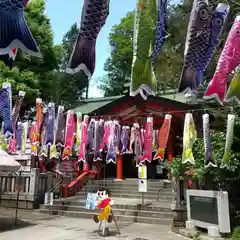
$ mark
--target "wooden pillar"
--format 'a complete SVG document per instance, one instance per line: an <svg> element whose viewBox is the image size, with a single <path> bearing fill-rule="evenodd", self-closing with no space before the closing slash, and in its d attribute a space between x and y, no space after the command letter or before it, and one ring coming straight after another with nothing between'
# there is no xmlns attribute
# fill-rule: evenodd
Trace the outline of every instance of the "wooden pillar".
<svg viewBox="0 0 240 240"><path fill-rule="evenodd" d="M88 163L86 161L83 165L83 171L88 171L89 170Z"/></svg>
<svg viewBox="0 0 240 240"><path fill-rule="evenodd" d="M168 161L168 163L171 163L173 159L173 147L172 138L172 134L170 134L169 137L167 147Z"/></svg>
<svg viewBox="0 0 240 240"><path fill-rule="evenodd" d="M121 154L118 154L117 157L117 164L116 162L117 166L117 178L115 179L119 180L123 180L123 172L122 174L123 170L122 172L123 164L123 159Z"/></svg>
<svg viewBox="0 0 240 240"><path fill-rule="evenodd" d="M169 137L167 145L167 153L168 163L171 163L173 159L173 147L172 138L172 134L170 134ZM168 170L168 180L171 180L172 178L171 170L169 168Z"/></svg>

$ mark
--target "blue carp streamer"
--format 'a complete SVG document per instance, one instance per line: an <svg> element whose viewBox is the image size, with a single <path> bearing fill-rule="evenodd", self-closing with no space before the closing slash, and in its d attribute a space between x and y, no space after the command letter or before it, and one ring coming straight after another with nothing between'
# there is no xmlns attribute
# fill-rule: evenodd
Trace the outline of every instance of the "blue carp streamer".
<svg viewBox="0 0 240 240"><path fill-rule="evenodd" d="M155 60L163 45L166 38L166 20L167 4L167 0L157 0L157 21L156 32L156 36L153 53L152 54L152 61L156 61Z"/></svg>
<svg viewBox="0 0 240 240"><path fill-rule="evenodd" d="M207 49L204 57L200 59L200 60L197 67L196 78L196 89L202 83L203 75L208 65L212 58L215 51L219 44L222 31L228 15L230 7L228 4L223 3L219 3L217 6L210 22L210 32L209 45Z"/></svg>

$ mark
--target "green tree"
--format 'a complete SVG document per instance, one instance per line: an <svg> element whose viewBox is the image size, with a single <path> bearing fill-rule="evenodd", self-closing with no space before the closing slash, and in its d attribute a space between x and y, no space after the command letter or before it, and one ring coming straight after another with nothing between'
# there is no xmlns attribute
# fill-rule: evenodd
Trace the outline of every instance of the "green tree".
<svg viewBox="0 0 240 240"><path fill-rule="evenodd" d="M109 42L111 50L110 57L106 61L104 69L107 73L100 81L100 88L105 92L105 96L110 96L122 94L124 87L124 83L130 82L131 73L131 69L133 54L133 45L132 40L133 36L133 32L134 12L129 12L126 17L122 18L120 24L113 26L113 27L109 36Z"/></svg>
<svg viewBox="0 0 240 240"><path fill-rule="evenodd" d="M219 131L211 130L210 135L211 133L211 140L213 152L213 158L218 167L214 167L204 168L204 146L203 137L199 135L199 137L193 146L193 153L195 161L195 165L187 164L189 163L183 164L180 156L176 157L173 161L169 166L172 171L173 175L178 176L183 176L189 170L193 172L193 178L200 180L204 180L208 182L208 183L213 181L223 183L228 178L237 178L240 173L240 160L239 162L240 154L239 149L235 148L237 144L239 147L239 140L237 136L235 136L234 142L232 146L231 154L229 160L229 164L230 168L220 168L221 163L224 153L226 135L226 131ZM235 127L239 128L239 123L237 122ZM218 140L221 139L221 141Z"/></svg>
<svg viewBox="0 0 240 240"><path fill-rule="evenodd" d="M21 71L16 67L11 68L7 67L4 63L0 61L0 86L1 86L3 82L7 82L11 83L13 93L13 97L14 99L17 94L19 90L24 91L27 93L24 100L31 101L34 96L36 98L38 91L38 76L34 73L30 71L26 70Z"/></svg>

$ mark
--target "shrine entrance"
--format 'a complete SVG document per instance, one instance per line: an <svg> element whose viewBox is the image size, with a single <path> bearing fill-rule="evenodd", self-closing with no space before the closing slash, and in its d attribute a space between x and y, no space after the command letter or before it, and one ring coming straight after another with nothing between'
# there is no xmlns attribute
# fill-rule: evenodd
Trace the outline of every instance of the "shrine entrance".
<svg viewBox="0 0 240 240"><path fill-rule="evenodd" d="M121 125L127 125L131 127L134 122L138 122L142 126L143 126L148 116L152 116L154 119L154 129L160 129L166 113L171 113L172 117L170 133L165 154L165 159L163 163L161 163L157 160L155 160L150 163L146 163L147 167L147 174L149 179L166 179L167 175L166 164L172 161L173 156L179 154L177 146L179 140L179 136L182 136L185 112L189 109L194 109L193 105L190 106L186 103L172 99L168 96L158 97L149 97L145 102L141 97L121 96L114 97L100 98L91 99L87 99L82 102L82 105L72 110L75 112L80 112L88 115L91 117L103 118L105 120L112 120L117 119ZM105 165L102 169L101 176L107 178L115 179L138 178L138 169L134 160L134 155L132 154L117 155L117 164L112 163L106 164L102 162Z"/></svg>

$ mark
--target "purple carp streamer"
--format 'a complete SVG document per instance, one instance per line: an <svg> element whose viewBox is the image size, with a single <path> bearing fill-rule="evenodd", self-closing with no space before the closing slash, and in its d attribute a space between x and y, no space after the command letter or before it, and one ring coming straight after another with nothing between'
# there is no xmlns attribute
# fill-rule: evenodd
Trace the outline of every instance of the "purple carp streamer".
<svg viewBox="0 0 240 240"><path fill-rule="evenodd" d="M64 106L59 105L61 106L58 107L58 111L56 125L56 146L62 147L64 146L65 136L65 130L66 120L64 114Z"/></svg>
<svg viewBox="0 0 240 240"><path fill-rule="evenodd" d="M19 114L22 104L25 94L25 92L23 91L19 91L18 96L12 111L12 119L14 128L15 128L19 115Z"/></svg>
<svg viewBox="0 0 240 240"><path fill-rule="evenodd" d="M80 30L74 46L72 54L66 70L67 73L72 74L76 73L83 70L86 74L90 79L93 74L95 69L96 47L96 42L98 35L100 31L104 25L109 14L109 0L84 0L84 6L83 4L81 23Z"/></svg>
<svg viewBox="0 0 240 240"><path fill-rule="evenodd" d="M3 120L4 123L3 128L3 134L6 138L7 139L11 138L13 135L13 131L12 112L12 91L11 84L7 82L4 82L2 86L1 94L0 99L1 97L0 102L1 113Z"/></svg>
<svg viewBox="0 0 240 240"><path fill-rule="evenodd" d="M46 145L50 145L49 146L53 144L54 136L54 130L55 114L55 106L53 102L49 103L46 112L44 122L44 124L46 128Z"/></svg>
<svg viewBox="0 0 240 240"><path fill-rule="evenodd" d="M119 149L118 147L120 139L120 126L118 121L110 121L109 125L110 127L110 134L108 140L108 144L107 159L106 157L107 163L108 163L112 162L116 164L116 155L119 154Z"/></svg>
<svg viewBox="0 0 240 240"><path fill-rule="evenodd" d="M204 73L208 65L211 60L214 53L219 44L222 31L228 15L230 7L228 4L223 3L219 3L216 8L213 14L212 18L210 22L210 33L209 44L205 54L203 58L199 61L197 69L196 78L196 88L197 88L202 84L203 76Z"/></svg>
<svg viewBox="0 0 240 240"><path fill-rule="evenodd" d="M22 122L18 122L17 124L16 133L16 149L18 153L20 153L22 145L22 135L23 129Z"/></svg>
<svg viewBox="0 0 240 240"><path fill-rule="evenodd" d="M95 144L94 146L95 132L95 125L96 127L95 122L96 121L93 117L90 121L90 123L88 125L87 131L88 137L88 141L87 145L88 153L93 154L94 154L94 150L95 150L94 148Z"/></svg>
<svg viewBox="0 0 240 240"><path fill-rule="evenodd" d="M137 167L140 163L142 154L143 154L143 148L141 136L141 132L140 125L138 123L134 123L133 125L134 129L134 140L135 138L134 147L134 159Z"/></svg>
<svg viewBox="0 0 240 240"><path fill-rule="evenodd" d="M211 18L209 5L208 0L194 0L192 9L189 21L188 29L185 46L184 59L184 63L179 85L178 91L184 93L190 92L191 94L196 92L196 82L195 80L197 67L199 62L204 56L208 47L209 43L210 33L210 27L209 23Z"/></svg>
<svg viewBox="0 0 240 240"><path fill-rule="evenodd" d="M205 156L205 160L204 164L206 168L211 166L213 167L217 167L217 166L214 161L212 154L212 148L210 132L209 114L205 114L202 116L203 122L203 134L204 142Z"/></svg>
<svg viewBox="0 0 240 240"><path fill-rule="evenodd" d="M234 133L235 117L236 119L235 115L231 114L228 114L227 126L226 137L225 147L224 154L220 168L228 167L229 163L229 159L231 154L231 149L234 139Z"/></svg>
<svg viewBox="0 0 240 240"><path fill-rule="evenodd" d="M26 122L23 122L22 125L22 134L21 138L22 136L21 145L21 153L25 154L26 152L27 137L29 124L26 120Z"/></svg>
<svg viewBox="0 0 240 240"><path fill-rule="evenodd" d="M102 160L102 155L100 150L100 146L104 135L104 120L102 119L98 120L100 121L95 121L95 132L94 141L94 145L93 145L95 150L94 153L93 161L98 161Z"/></svg>
<svg viewBox="0 0 240 240"><path fill-rule="evenodd" d="M122 126L121 137L121 143L122 147L121 154L124 154L128 153L129 137L129 128L130 130L129 126L124 126L126 125Z"/></svg>

